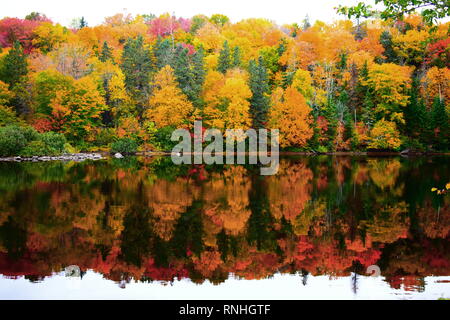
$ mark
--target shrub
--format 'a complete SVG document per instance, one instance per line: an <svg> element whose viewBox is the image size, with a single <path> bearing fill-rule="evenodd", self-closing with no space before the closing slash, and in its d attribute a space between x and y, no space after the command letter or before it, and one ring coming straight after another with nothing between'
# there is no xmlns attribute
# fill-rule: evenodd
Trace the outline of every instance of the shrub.
<svg viewBox="0 0 450 320"><path fill-rule="evenodd" d="M16 114L11 107L0 105L0 126L5 126L13 124L17 125L23 123L23 121L16 116Z"/></svg>
<svg viewBox="0 0 450 320"><path fill-rule="evenodd" d="M28 141L27 140L21 127L13 126L0 127L0 156L11 156L18 155L20 152L26 145Z"/></svg>
<svg viewBox="0 0 450 320"><path fill-rule="evenodd" d="M327 153L328 151L327 147L326 147L322 145L321 145L317 148L317 152L320 153Z"/></svg>
<svg viewBox="0 0 450 320"><path fill-rule="evenodd" d="M41 141L45 144L48 155L55 155L63 153L65 150L65 144L67 143L66 139L64 135L60 133L50 132L46 132L41 134L40 133L39 140Z"/></svg>
<svg viewBox="0 0 450 320"><path fill-rule="evenodd" d="M134 153L137 151L138 145L136 141L130 138L123 138L119 139L111 145L111 151L114 153Z"/></svg>
<svg viewBox="0 0 450 320"><path fill-rule="evenodd" d="M43 141L38 140L36 141L32 141L21 150L20 155L25 157L40 156L48 155L48 152L47 147Z"/></svg>
<svg viewBox="0 0 450 320"><path fill-rule="evenodd" d="M105 128L100 130L95 138L95 140L93 144L98 147L105 146L106 146L116 141L116 134L114 129L112 128Z"/></svg>
<svg viewBox="0 0 450 320"><path fill-rule="evenodd" d="M171 141L171 137L173 132L175 128L171 126L167 126L159 129L154 133L152 138L150 142L156 147L161 150L166 151L172 150L174 146L175 146L179 143L177 142Z"/></svg>
<svg viewBox="0 0 450 320"><path fill-rule="evenodd" d="M34 141L39 139L40 135L39 134L34 128L29 126L24 126L26 127L20 127L20 129L22 133L27 141L28 142Z"/></svg>
<svg viewBox="0 0 450 320"><path fill-rule="evenodd" d="M69 143L65 143L64 148L64 152L72 154L77 153L81 152L80 151L78 148L74 147Z"/></svg>

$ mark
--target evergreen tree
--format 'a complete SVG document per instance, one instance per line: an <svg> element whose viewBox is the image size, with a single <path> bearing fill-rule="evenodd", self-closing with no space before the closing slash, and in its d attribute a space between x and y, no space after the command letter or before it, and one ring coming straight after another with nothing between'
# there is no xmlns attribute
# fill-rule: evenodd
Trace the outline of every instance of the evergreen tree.
<svg viewBox="0 0 450 320"><path fill-rule="evenodd" d="M450 128L449 119L447 113L445 109L445 105L444 101L438 97L436 97L433 104L432 111L432 117L433 127L435 131L434 140L434 145L440 150L444 151L449 149Z"/></svg>
<svg viewBox="0 0 450 320"><path fill-rule="evenodd" d="M206 74L206 70L204 60L204 50L201 46L197 51L192 58L192 79L193 99L192 101L196 107L202 107L203 103L201 99L201 93L205 80Z"/></svg>
<svg viewBox="0 0 450 320"><path fill-rule="evenodd" d="M84 17L81 17L79 27L79 29L81 29L88 26L87 22Z"/></svg>
<svg viewBox="0 0 450 320"><path fill-rule="evenodd" d="M424 104L420 96L419 90L420 82L419 78L414 78L411 86L409 103L404 112L405 119L406 123L405 130L408 135L413 138L426 138L422 135L424 135L426 131L426 124L425 120L427 112Z"/></svg>
<svg viewBox="0 0 450 320"><path fill-rule="evenodd" d="M150 77L153 71L153 69L150 50L144 46L143 39L140 35L136 40L128 39L123 51L121 68L125 76L125 85L126 89L136 102L139 114L141 114L144 106L147 102L150 91Z"/></svg>
<svg viewBox="0 0 450 320"><path fill-rule="evenodd" d="M104 41L101 53L100 54L99 60L103 62L105 62L110 59L112 59L112 51L110 47L108 45L106 41Z"/></svg>
<svg viewBox="0 0 450 320"><path fill-rule="evenodd" d="M269 95L269 88L267 71L264 65L262 58L260 57L257 64L253 59L249 64L249 74L250 72L249 86L252 92L252 96L250 100L250 112L252 116L253 123L253 127L257 129L264 128L268 120L269 100L268 93Z"/></svg>
<svg viewBox="0 0 450 320"><path fill-rule="evenodd" d="M229 41L225 41L224 43L218 59L218 65L217 70L225 74L227 70L231 68L232 64L230 49L228 42Z"/></svg>
<svg viewBox="0 0 450 320"><path fill-rule="evenodd" d="M159 37L153 49L153 54L156 60L156 67L158 70L162 68L167 65L172 65L174 57L174 54L171 41L168 39L163 39Z"/></svg>
<svg viewBox="0 0 450 320"><path fill-rule="evenodd" d="M233 48L232 60L231 67L233 68L240 67L242 62L241 61L241 53L240 48L241 47L237 46Z"/></svg>
<svg viewBox="0 0 450 320"><path fill-rule="evenodd" d="M180 45L178 45L175 50L175 56L173 60L171 65L174 71L174 73L178 82L178 86L191 101L193 97L192 84L192 77L190 65L188 49L187 49Z"/></svg>
<svg viewBox="0 0 450 320"><path fill-rule="evenodd" d="M390 31L383 31L380 36L380 42L384 48L385 50L383 54L386 58L385 57L385 62L390 63L397 63L398 59L397 55L394 50L392 40L392 35L388 32Z"/></svg>
<svg viewBox="0 0 450 320"><path fill-rule="evenodd" d="M296 72L294 71L286 71L282 73L282 88L285 89L291 85Z"/></svg>
<svg viewBox="0 0 450 320"><path fill-rule="evenodd" d="M22 77L28 73L28 65L26 60L26 56L20 43L16 41L11 49L8 53L3 59L3 63L0 67L0 80L8 84L9 84L10 88L14 87L18 83L19 83Z"/></svg>

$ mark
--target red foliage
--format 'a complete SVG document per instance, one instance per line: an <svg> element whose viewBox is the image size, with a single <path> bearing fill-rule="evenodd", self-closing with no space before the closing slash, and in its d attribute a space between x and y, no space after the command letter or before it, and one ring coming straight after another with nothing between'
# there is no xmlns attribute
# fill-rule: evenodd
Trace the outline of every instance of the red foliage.
<svg viewBox="0 0 450 320"><path fill-rule="evenodd" d="M35 119L35 120L32 124L32 125L37 131L41 133L50 131L53 129L53 125L51 121L49 119L45 118L37 118L39 119Z"/></svg>
<svg viewBox="0 0 450 320"><path fill-rule="evenodd" d="M3 47L12 47L15 41L19 41L22 45L26 54L30 53L33 48L32 43L34 29L42 22L38 21L34 21L26 20L15 18L6 18L0 21L0 45Z"/></svg>
<svg viewBox="0 0 450 320"><path fill-rule="evenodd" d="M190 30L191 23L189 19L185 19L181 18L177 19L172 16L165 15L155 19L151 20L148 24L149 24L149 33L156 37L163 37L169 35L174 32L180 30L187 32Z"/></svg>
<svg viewBox="0 0 450 320"><path fill-rule="evenodd" d="M425 60L426 64L435 65L439 67L444 67L450 68L450 37L447 38L428 45L427 52L427 56Z"/></svg>

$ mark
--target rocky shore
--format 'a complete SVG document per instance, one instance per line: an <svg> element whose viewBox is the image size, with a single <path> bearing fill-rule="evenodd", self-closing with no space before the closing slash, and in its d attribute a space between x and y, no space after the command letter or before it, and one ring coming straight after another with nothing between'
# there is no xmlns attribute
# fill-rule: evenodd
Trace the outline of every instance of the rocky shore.
<svg viewBox="0 0 450 320"><path fill-rule="evenodd" d="M87 160L99 160L105 158L99 153L79 153L75 154L65 154L58 156L43 156L23 157L19 156L11 157L7 157L1 158L0 156L0 161L7 162L36 162L59 161L74 161L79 162Z"/></svg>

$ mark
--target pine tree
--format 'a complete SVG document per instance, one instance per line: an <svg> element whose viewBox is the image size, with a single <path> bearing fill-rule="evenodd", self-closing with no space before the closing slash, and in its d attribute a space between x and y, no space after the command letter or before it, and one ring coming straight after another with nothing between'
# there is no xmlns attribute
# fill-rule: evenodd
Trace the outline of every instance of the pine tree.
<svg viewBox="0 0 450 320"><path fill-rule="evenodd" d="M175 76L177 80L179 87L188 98L192 101L193 93L191 83L192 76L191 71L188 50L182 46L178 45L175 50L175 56L173 60L171 65L174 71Z"/></svg>
<svg viewBox="0 0 450 320"><path fill-rule="evenodd" d="M250 100L250 112L252 116L253 123L253 127L257 129L266 127L267 122L268 118L269 102L270 101L268 96L269 92L268 77L266 68L264 66L262 58L260 56L258 63L253 60L250 61L249 66L250 79L249 80L249 86L252 92L252 96Z"/></svg>
<svg viewBox="0 0 450 320"><path fill-rule="evenodd" d="M79 27L79 29L81 29L88 26L87 22L84 17L81 17Z"/></svg>
<svg viewBox="0 0 450 320"><path fill-rule="evenodd" d="M241 47L237 46L233 48L232 60L231 67L233 68L240 67L242 62L241 61L241 53L240 48Z"/></svg>
<svg viewBox="0 0 450 320"><path fill-rule="evenodd" d="M26 56L20 43L16 41L11 49L8 53L3 59L3 63L0 67L0 80L8 84L9 84L10 88L14 87L18 83L19 83L22 77L28 73L28 65L26 60Z"/></svg>
<svg viewBox="0 0 450 320"><path fill-rule="evenodd" d="M408 135L414 138L423 138L426 130L425 125L426 110L425 106L420 96L419 90L420 82L419 78L414 78L412 84L410 91L410 96L409 103L404 112L406 124L405 130Z"/></svg>
<svg viewBox="0 0 450 320"><path fill-rule="evenodd" d="M168 39L163 39L159 37L156 42L155 46L153 48L153 54L156 60L156 67L158 70L162 68L167 65L172 65L174 57L174 54L171 41Z"/></svg>
<svg viewBox="0 0 450 320"><path fill-rule="evenodd" d="M192 101L196 107L202 107L203 103L201 99L201 93L205 80L206 74L206 70L204 60L204 50L201 46L197 51L192 58L192 79L193 99Z"/></svg>
<svg viewBox="0 0 450 320"><path fill-rule="evenodd" d="M230 48L227 40L224 43L218 59L218 65L217 70L220 72L225 74L227 70L231 68L232 63L231 59Z"/></svg>
<svg viewBox="0 0 450 320"><path fill-rule="evenodd" d="M105 62L110 59L112 59L112 51L110 47L109 47L107 42L105 41L104 41L101 53L100 54L99 60L103 62Z"/></svg>
<svg viewBox="0 0 450 320"><path fill-rule="evenodd" d="M384 48L385 50L383 54L386 58L385 57L385 62L390 63L397 63L398 59L397 55L394 50L392 40L392 35L388 32L390 31L383 31L380 36L380 42Z"/></svg>
<svg viewBox="0 0 450 320"><path fill-rule="evenodd" d="M136 102L139 114L142 113L144 105L147 103L150 92L150 79L153 69L150 50L144 46L143 39L140 35L136 40L128 39L122 55L122 63L120 66L125 76L125 85L126 89L130 95Z"/></svg>
<svg viewBox="0 0 450 320"><path fill-rule="evenodd" d="M442 100L438 97L436 97L433 104L432 111L433 128L435 129L434 141L434 145L440 150L444 151L449 149L450 128L449 119L447 113L445 109L445 105L444 100Z"/></svg>

